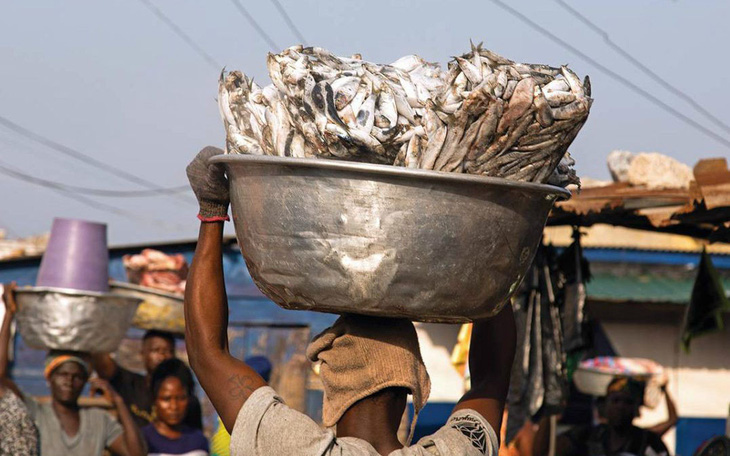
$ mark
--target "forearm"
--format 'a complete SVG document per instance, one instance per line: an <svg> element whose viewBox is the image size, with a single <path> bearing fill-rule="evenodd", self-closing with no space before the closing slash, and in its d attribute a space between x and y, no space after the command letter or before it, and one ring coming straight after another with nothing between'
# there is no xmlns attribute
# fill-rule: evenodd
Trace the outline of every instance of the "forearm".
<svg viewBox="0 0 730 456"><path fill-rule="evenodd" d="M550 416L546 415L540 419L538 430L534 436L532 456L547 456L549 451L551 428L551 423Z"/></svg>
<svg viewBox="0 0 730 456"><path fill-rule="evenodd" d="M145 453L145 446L143 438L129 410L120 397L114 400L119 421L124 431L123 437L129 456L143 456Z"/></svg>
<svg viewBox="0 0 730 456"><path fill-rule="evenodd" d="M472 329L472 337L470 345L469 364L472 387L457 404L456 409L472 408L480 412L498 433L501 426L503 410L508 392L512 365L516 342L516 333L511 304L507 304L501 312L491 319L475 322Z"/></svg>
<svg viewBox="0 0 730 456"><path fill-rule="evenodd" d="M117 372L118 367L116 363L109 354L105 353L95 353L91 355L91 360L93 368L97 373L100 378L107 380L111 380Z"/></svg>
<svg viewBox="0 0 730 456"><path fill-rule="evenodd" d="M488 389L494 397L504 400L508 394L512 366L516 345L516 331L513 313L511 304L508 303L499 314L491 319L475 322L472 331L472 337L470 345L469 365L472 384Z"/></svg>
<svg viewBox="0 0 730 456"><path fill-rule="evenodd" d="M189 359L194 370L201 368L212 355L227 354L228 346L227 337L228 311L223 272L222 255L223 222L201 223L198 241L186 284L184 307L186 326L186 337Z"/></svg>
<svg viewBox="0 0 730 456"><path fill-rule="evenodd" d="M9 351L11 327L13 317L6 309L0 330L0 378L8 378Z"/></svg>
<svg viewBox="0 0 730 456"><path fill-rule="evenodd" d="M241 361L229 355L227 337L228 309L223 275L222 254L222 238L223 226L222 222L202 222L195 254L188 276L185 298L186 342L190 363L202 387L210 399L227 429L231 431L241 408L253 391L266 384L258 374Z"/></svg>
<svg viewBox="0 0 730 456"><path fill-rule="evenodd" d="M676 425L678 420L678 417L675 405L668 393L665 392L665 398L667 406L668 417L665 421L651 427L648 430L660 436L662 436Z"/></svg>

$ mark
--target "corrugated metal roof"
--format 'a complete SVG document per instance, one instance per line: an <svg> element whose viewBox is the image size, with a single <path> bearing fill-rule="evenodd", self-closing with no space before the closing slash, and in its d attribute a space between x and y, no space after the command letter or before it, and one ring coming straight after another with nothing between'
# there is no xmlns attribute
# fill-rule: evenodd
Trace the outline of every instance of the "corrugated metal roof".
<svg viewBox="0 0 730 456"><path fill-rule="evenodd" d="M581 227L581 243L584 248L603 248L649 250L655 251L700 253L704 246L710 254L730 255L730 244L720 243L709 244L705 241L681 235L634 229L603 224L599 224L588 227ZM550 226L545 228L544 233L545 242L560 247L569 246L573 241L573 228L569 226Z"/></svg>
<svg viewBox="0 0 730 456"><path fill-rule="evenodd" d="M680 234L711 241L730 243L730 171L725 158L700 160L694 169L694 180L688 189L655 189L621 183L598 187L586 188L579 194L575 194L570 200L557 203L550 216L548 225L568 225L589 226L600 223L652 231Z"/></svg>
<svg viewBox="0 0 730 456"><path fill-rule="evenodd" d="M631 276L606 273L594 274L591 281L587 285L587 293L590 298L605 300L648 302L663 302L681 304L689 303L695 279L687 279L656 275L650 273ZM726 292L730 289L730 278L725 278L723 282Z"/></svg>

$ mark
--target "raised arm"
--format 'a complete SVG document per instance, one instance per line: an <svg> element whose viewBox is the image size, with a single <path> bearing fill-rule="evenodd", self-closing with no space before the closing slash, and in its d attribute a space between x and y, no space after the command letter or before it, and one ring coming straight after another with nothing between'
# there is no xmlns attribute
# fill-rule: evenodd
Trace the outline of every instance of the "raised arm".
<svg viewBox="0 0 730 456"><path fill-rule="evenodd" d="M207 158L222 153L219 149L209 147L202 150L188 167L187 172L192 187L200 204L200 213L198 217L202 221L195 253L187 278L184 306L186 327L186 343L190 364L204 390L210 399L228 431L232 431L239 410L255 389L267 385L260 376L243 362L231 356L228 349L227 329L228 323L228 307L223 274L222 253L223 220L227 219L228 185L221 165L207 167Z"/></svg>
<svg viewBox="0 0 730 456"><path fill-rule="evenodd" d="M648 428L648 430L656 434L661 437L667 432L673 428L677 424L678 420L678 416L675 404L668 392L665 384L662 388L662 390L664 393L667 406L668 418L663 422Z"/></svg>
<svg viewBox="0 0 730 456"><path fill-rule="evenodd" d="M14 382L10 379L8 370L9 358L9 351L11 331L11 326L17 309L17 305L15 301L14 292L16 288L15 282L3 286L3 299L5 307L5 311L2 323L0 327L0 382L6 388L10 389L20 397L23 397L22 393Z"/></svg>
<svg viewBox="0 0 730 456"><path fill-rule="evenodd" d="M91 355L91 361L93 368L97 373L100 378L107 380L111 380L115 375L117 373L118 367L116 363L108 353L95 353Z"/></svg>
<svg viewBox="0 0 730 456"><path fill-rule="evenodd" d="M115 456L142 456L146 454L144 439L122 398L105 379L98 378L94 378L90 380L90 389L92 395L99 393L103 395L114 407L117 413L118 420L124 432L109 445L109 449Z"/></svg>
<svg viewBox="0 0 730 456"><path fill-rule="evenodd" d="M455 410L466 409L473 409L483 416L498 434L500 430L505 402L509 387L511 370L516 346L516 332L512 306L508 303L499 314L490 319L479 321L473 324L469 356L469 365L472 386L470 391L466 393L456 405Z"/></svg>

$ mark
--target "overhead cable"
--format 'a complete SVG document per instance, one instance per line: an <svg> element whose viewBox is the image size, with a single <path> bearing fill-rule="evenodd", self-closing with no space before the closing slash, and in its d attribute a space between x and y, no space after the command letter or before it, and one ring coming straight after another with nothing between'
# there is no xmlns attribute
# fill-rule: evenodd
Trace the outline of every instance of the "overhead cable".
<svg viewBox="0 0 730 456"><path fill-rule="evenodd" d="M163 220L148 217L107 204L98 202L83 195L76 193L67 189L62 185L55 184L47 181L42 182L35 178L31 179L21 178L13 173L6 172L10 169L4 166L0 166L0 173L23 180L24 182L40 186L53 191L58 194L74 200L92 208L124 217L136 222L140 222L157 227L163 227L167 229L183 230L187 228L180 224L172 224Z"/></svg>
<svg viewBox="0 0 730 456"><path fill-rule="evenodd" d="M266 32L257 22L254 18L238 0L231 0L231 1L237 9L248 21L251 25L264 40L268 45L272 51L277 52L281 50L281 49Z"/></svg>
<svg viewBox="0 0 730 456"><path fill-rule="evenodd" d="M291 31L304 46L307 46L307 41L302 34L298 29L293 21L284 8L278 0L270 0L274 5L281 15Z"/></svg>
<svg viewBox="0 0 730 456"><path fill-rule="evenodd" d="M706 109L689 95L671 84L613 41L610 37L607 31L601 28L568 4L563 0L554 0L563 8L595 32L601 36L606 44L620 54L647 75L667 90L684 100L706 117L725 131L730 132L730 126L714 115Z"/></svg>
<svg viewBox="0 0 730 456"><path fill-rule="evenodd" d="M526 16L500 0L489 0L508 12L532 28L536 30L561 46L567 49L604 73L650 101L662 109L685 123L727 147L730 148L730 140L718 134L696 121L687 116L637 85L584 53L543 27L536 23Z"/></svg>
<svg viewBox="0 0 730 456"><path fill-rule="evenodd" d="M71 148L27 129L0 115L0 124L14 132L41 144L51 149L73 158L86 164L107 172L128 181L142 186L152 190L159 190L163 189L159 185L137 176L117 167L108 164L79 151ZM182 195L171 194L167 196L181 199L186 202L190 202L190 200Z"/></svg>
<svg viewBox="0 0 730 456"><path fill-rule="evenodd" d="M10 168L0 162L0 172L10 177L48 187L53 188L61 189L72 193L83 194L90 196L107 197L152 197L161 196L186 192L191 190L188 185L180 186L176 187L162 188L155 190L116 190L92 188L72 185L44 179L33 176Z"/></svg>
<svg viewBox="0 0 730 456"><path fill-rule="evenodd" d="M220 71L224 66L220 64L199 45L176 24L149 0L138 0L147 8L161 21L166 25L176 34L192 49L197 53L212 67L217 71Z"/></svg>

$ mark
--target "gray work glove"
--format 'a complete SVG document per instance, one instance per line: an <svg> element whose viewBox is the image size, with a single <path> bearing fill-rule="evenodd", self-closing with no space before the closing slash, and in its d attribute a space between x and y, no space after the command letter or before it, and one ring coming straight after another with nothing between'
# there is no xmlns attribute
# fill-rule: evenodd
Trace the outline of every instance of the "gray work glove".
<svg viewBox="0 0 730 456"><path fill-rule="evenodd" d="M185 169L191 187L198 201L200 207L198 217L201 221L206 222L230 220L227 214L229 203L229 186L224 166L220 164L208 164L208 159L213 156L223 154L223 150L209 146L201 150Z"/></svg>

